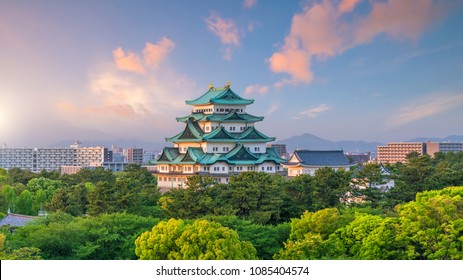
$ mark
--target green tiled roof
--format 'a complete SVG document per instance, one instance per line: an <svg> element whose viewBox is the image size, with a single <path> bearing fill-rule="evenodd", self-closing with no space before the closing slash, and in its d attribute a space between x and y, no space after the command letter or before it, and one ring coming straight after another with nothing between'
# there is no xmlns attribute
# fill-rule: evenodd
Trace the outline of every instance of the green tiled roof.
<svg viewBox="0 0 463 280"><path fill-rule="evenodd" d="M173 161L178 157L180 153L179 154L178 148L169 147L165 147L159 159L156 160L156 163L168 163Z"/></svg>
<svg viewBox="0 0 463 280"><path fill-rule="evenodd" d="M257 160L259 156L257 156L252 153L246 148L241 144L239 144L227 154L227 159L230 161L251 161L253 162Z"/></svg>
<svg viewBox="0 0 463 280"><path fill-rule="evenodd" d="M231 141L234 142L236 141L236 137L225 129L224 127L220 126L211 132L205 135L204 134L203 140L206 141L217 140L221 142L227 142Z"/></svg>
<svg viewBox="0 0 463 280"><path fill-rule="evenodd" d="M204 94L198 98L194 100L187 100L185 104L192 105L202 105L211 104L232 105L248 105L253 103L255 101L252 99L245 99L241 97L231 90L229 86L224 88L211 88Z"/></svg>
<svg viewBox="0 0 463 280"><path fill-rule="evenodd" d="M217 162L222 161L232 165L252 165L261 164L267 161L272 161L276 163L284 162L285 160L279 157L273 148L267 148L266 153L260 154L251 153L243 144L238 144L236 147L226 154L210 153L204 153L201 148L194 148L190 147L185 154L181 154L178 152L178 148L164 148L162 155L158 160L153 161L154 164L194 164L196 163L204 165L211 165ZM175 157L172 155L178 155Z"/></svg>
<svg viewBox="0 0 463 280"><path fill-rule="evenodd" d="M204 133L202 129L199 127L198 123L190 119L186 124L184 131L183 131L172 137L165 138L167 141L176 143L187 142L222 142L232 143L255 142L270 142L275 140L275 137L269 137L264 134L260 132L253 126L247 128L244 132L238 133L231 133L227 131L224 127L220 126L215 129L209 133Z"/></svg>
<svg viewBox="0 0 463 280"><path fill-rule="evenodd" d="M262 141L268 142L276 140L275 139L275 137L269 137L260 132L254 127L249 127L249 128L239 135L238 139L241 140L250 140L254 141L258 140L259 142Z"/></svg>
<svg viewBox="0 0 463 280"><path fill-rule="evenodd" d="M191 119L200 122L204 121L225 122L239 122L252 123L262 121L264 117L255 116L245 113L239 113L235 110L233 110L226 114L219 114L213 113L215 114L194 113L190 115L184 117L180 117L176 118L178 122L186 122Z"/></svg>
<svg viewBox="0 0 463 280"><path fill-rule="evenodd" d="M187 122L184 130L178 134L172 137L168 137L164 139L167 141L174 142L190 142L195 141L193 142L201 141L204 134L204 133L197 122L193 122L191 120Z"/></svg>

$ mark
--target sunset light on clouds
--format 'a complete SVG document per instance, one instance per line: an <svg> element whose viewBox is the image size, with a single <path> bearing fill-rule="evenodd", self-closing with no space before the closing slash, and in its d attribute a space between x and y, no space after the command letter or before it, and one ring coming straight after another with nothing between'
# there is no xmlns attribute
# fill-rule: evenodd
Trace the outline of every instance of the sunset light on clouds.
<svg viewBox="0 0 463 280"><path fill-rule="evenodd" d="M102 1L19 1L7 0L0 3L0 142L13 146L47 146L64 139L110 140L120 138L136 138L152 142L162 142L182 127L174 118L189 114L185 100L195 98L207 91L209 83L221 88L229 80L233 90L246 98L256 99L248 113L267 118L259 126L260 130L280 140L305 133L311 133L331 140L402 141L417 137L443 137L454 134L463 134L463 78L463 2L451 0L376 0L224 1L201 0L192 2L166 1L122 1L109 3Z"/></svg>

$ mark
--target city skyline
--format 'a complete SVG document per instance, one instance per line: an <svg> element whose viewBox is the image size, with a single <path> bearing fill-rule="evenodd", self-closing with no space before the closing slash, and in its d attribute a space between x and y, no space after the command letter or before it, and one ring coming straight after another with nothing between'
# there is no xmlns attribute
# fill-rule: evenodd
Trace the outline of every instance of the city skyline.
<svg viewBox="0 0 463 280"><path fill-rule="evenodd" d="M213 87L222 87L229 81L234 92L256 101L248 113L264 116L265 120L258 129L280 140L305 133L311 133L329 140L403 141L417 137L441 137L463 134L461 123L463 116L463 33L462 1L407 1L390 0L386 1L347 0L339 1L280 1L279 2L247 1L197 1L193 3L178 1L97 1L2 1L0 6L0 143L16 146L45 146L62 139L108 140L122 138L137 138L152 142L163 142L164 137L174 135L182 126L174 117L186 115L189 107L185 102L205 93L212 81Z"/></svg>

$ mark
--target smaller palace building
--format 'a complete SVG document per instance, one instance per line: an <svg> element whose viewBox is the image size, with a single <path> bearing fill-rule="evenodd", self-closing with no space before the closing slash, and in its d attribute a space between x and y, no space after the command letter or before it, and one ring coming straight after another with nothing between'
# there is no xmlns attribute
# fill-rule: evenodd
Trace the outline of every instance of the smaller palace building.
<svg viewBox="0 0 463 280"><path fill-rule="evenodd" d="M351 167L356 165L355 163L351 163L344 154L342 150L323 151L309 150L296 150L288 162L282 164L288 171L288 176L293 177L302 174L309 174L313 176L318 169L325 167L329 167L337 171L337 170L342 169L347 170Z"/></svg>
<svg viewBox="0 0 463 280"><path fill-rule="evenodd" d="M213 177L219 182L228 184L230 175L248 171L254 171L270 173L276 173L284 171L280 164L285 161L278 154L274 148L267 147L267 143L275 140L275 138L266 136L255 127L255 123L262 121L265 117L255 116L247 113L247 105L253 104L254 100L243 98L231 90L229 82L224 88L216 88L210 85L209 90L197 99L186 101L186 104L192 106L191 114L177 118L178 122L184 123L184 129L176 135L166 138L166 141L173 143L173 147L165 147L160 157L152 163L157 164L158 186L164 191L172 188L185 187L189 176L197 174Z"/></svg>

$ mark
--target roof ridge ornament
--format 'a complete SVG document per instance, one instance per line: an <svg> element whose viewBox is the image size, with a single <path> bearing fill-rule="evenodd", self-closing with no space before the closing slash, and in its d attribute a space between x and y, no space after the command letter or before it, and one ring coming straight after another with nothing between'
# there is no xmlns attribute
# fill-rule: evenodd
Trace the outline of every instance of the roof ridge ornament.
<svg viewBox="0 0 463 280"><path fill-rule="evenodd" d="M212 90L213 89L213 85L211 81L209 84L209 89Z"/></svg>
<svg viewBox="0 0 463 280"><path fill-rule="evenodd" d="M230 88L230 81L227 81L225 88Z"/></svg>

